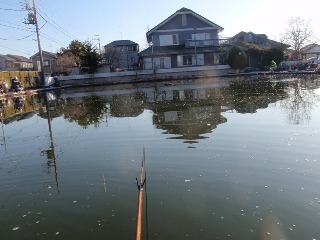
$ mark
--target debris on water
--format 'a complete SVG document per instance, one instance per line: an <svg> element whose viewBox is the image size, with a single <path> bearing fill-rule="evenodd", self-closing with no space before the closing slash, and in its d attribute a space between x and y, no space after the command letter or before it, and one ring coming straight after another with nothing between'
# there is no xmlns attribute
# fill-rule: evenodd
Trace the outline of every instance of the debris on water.
<svg viewBox="0 0 320 240"><path fill-rule="evenodd" d="M270 232L266 232L266 235L270 235L271 233Z"/></svg>
<svg viewBox="0 0 320 240"><path fill-rule="evenodd" d="M60 233L61 232L56 232L55 235L59 235Z"/></svg>
<svg viewBox="0 0 320 240"><path fill-rule="evenodd" d="M222 220L225 218L222 216L219 218Z"/></svg>
<svg viewBox="0 0 320 240"><path fill-rule="evenodd" d="M19 227L15 227L11 230L15 231L19 229Z"/></svg>
<svg viewBox="0 0 320 240"><path fill-rule="evenodd" d="M77 200L74 200L73 203L77 203Z"/></svg>
<svg viewBox="0 0 320 240"><path fill-rule="evenodd" d="M269 187L267 186L266 184L265 188Z"/></svg>
<svg viewBox="0 0 320 240"><path fill-rule="evenodd" d="M254 230L250 229L250 232L253 233L253 231Z"/></svg>
<svg viewBox="0 0 320 240"><path fill-rule="evenodd" d="M36 221L36 225L37 224L41 221Z"/></svg>
<svg viewBox="0 0 320 240"><path fill-rule="evenodd" d="M185 182L191 182L191 179L186 179Z"/></svg>
<svg viewBox="0 0 320 240"><path fill-rule="evenodd" d="M48 189L51 189L53 187L49 186L48 185Z"/></svg>
<svg viewBox="0 0 320 240"><path fill-rule="evenodd" d="M23 218L27 216L28 215L24 215L22 216Z"/></svg>

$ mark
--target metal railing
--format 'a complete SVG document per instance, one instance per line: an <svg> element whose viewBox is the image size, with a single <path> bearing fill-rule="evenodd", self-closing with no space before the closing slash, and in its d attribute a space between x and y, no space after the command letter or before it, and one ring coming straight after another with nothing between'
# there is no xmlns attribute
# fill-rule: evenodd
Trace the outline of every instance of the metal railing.
<svg viewBox="0 0 320 240"><path fill-rule="evenodd" d="M185 42L185 46L186 48L197 47L197 48L215 46L221 46L222 43L227 43L229 40L229 38L220 38L218 39L209 39L201 40L187 39Z"/></svg>

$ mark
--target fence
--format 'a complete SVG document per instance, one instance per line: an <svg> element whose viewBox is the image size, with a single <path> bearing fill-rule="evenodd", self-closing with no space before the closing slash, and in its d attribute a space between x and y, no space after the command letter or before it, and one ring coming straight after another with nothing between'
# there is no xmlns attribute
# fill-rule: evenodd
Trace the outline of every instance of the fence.
<svg viewBox="0 0 320 240"><path fill-rule="evenodd" d="M21 83L24 89L25 88L36 87L37 82L36 79L37 75L38 77L38 72L34 71L0 71L0 79L3 78L10 87L11 85L11 79L14 77L18 77L18 79Z"/></svg>

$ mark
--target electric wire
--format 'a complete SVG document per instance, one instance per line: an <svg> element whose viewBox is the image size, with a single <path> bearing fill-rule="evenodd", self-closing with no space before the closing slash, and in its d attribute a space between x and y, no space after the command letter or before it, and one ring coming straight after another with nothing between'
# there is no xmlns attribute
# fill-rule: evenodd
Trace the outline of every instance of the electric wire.
<svg viewBox="0 0 320 240"><path fill-rule="evenodd" d="M61 11L56 10L49 2L44 0L40 0L39 2L38 0L38 5L42 6L42 8L48 10L46 11L49 15L50 14L56 19L60 20L64 25L70 27L67 29L69 29L78 35L82 36L83 35L87 35L77 26L71 23L61 12ZM76 30L78 31L75 31Z"/></svg>

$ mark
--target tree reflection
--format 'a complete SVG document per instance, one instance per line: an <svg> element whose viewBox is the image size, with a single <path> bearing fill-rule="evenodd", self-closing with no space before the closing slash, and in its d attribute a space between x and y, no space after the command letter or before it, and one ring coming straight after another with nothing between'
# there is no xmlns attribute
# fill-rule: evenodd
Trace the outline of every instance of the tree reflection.
<svg viewBox="0 0 320 240"><path fill-rule="evenodd" d="M92 96L83 97L80 101L72 98L66 99L63 105L64 110L64 115L66 119L71 122L76 122L84 128L88 128L88 126L93 125L96 127L98 127L106 112L108 108L106 102L103 98L99 96L94 95Z"/></svg>
<svg viewBox="0 0 320 240"><path fill-rule="evenodd" d="M286 93L284 91L284 83L278 82L271 82L264 80L254 80L250 81L245 80L233 82L230 86L231 91L233 95L234 104L234 108L237 112L242 113L255 113L258 109L267 108L269 104L277 101L286 97Z"/></svg>
<svg viewBox="0 0 320 240"><path fill-rule="evenodd" d="M287 118L289 123L295 125L299 125L308 123L311 119L311 112L316 103L319 101L319 97L315 96L312 89L319 88L319 81L310 81L306 82L305 80L296 80L288 83L287 90L288 97L281 102L281 107L283 107L287 114ZM305 84L309 84L308 88Z"/></svg>

